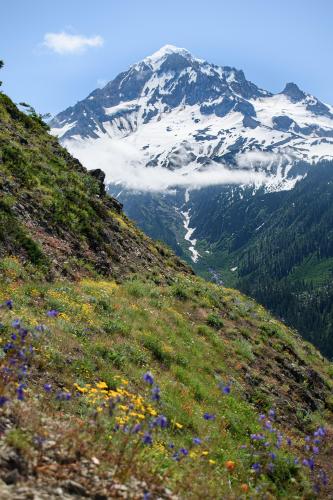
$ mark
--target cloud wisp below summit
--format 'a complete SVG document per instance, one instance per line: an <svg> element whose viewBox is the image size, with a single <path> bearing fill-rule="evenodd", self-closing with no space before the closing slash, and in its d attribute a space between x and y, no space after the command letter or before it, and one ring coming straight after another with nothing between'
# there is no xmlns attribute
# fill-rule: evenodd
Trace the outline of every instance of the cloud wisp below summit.
<svg viewBox="0 0 333 500"><path fill-rule="evenodd" d="M138 151L132 146L115 140L105 143L102 148L99 141L86 143L79 141L65 141L64 145L86 168L91 169L99 168L106 173L106 183L118 184L127 189L136 191L165 192L171 191L176 187L181 187L193 189L216 185L233 184L248 185L246 184L261 185L269 181L264 173L249 170L240 165L233 170L222 164L213 162L209 165L199 168L197 163L191 163L172 170L160 166L148 167L138 159Z"/></svg>

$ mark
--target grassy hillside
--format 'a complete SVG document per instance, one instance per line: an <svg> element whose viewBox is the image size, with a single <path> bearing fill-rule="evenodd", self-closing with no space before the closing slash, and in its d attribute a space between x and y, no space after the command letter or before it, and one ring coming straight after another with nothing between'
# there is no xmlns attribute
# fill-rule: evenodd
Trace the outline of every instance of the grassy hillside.
<svg viewBox="0 0 333 500"><path fill-rule="evenodd" d="M58 145L37 118L23 116L6 96L1 95L0 168L1 175L0 332L0 498L142 498L146 500L157 498L328 498L333 492L329 480L332 451L330 445L333 429L333 367L313 347L275 319L260 306L238 292L212 284L194 276L170 251L154 243L137 230L124 216L115 201L103 194L101 185Z"/></svg>
<svg viewBox="0 0 333 500"><path fill-rule="evenodd" d="M1 284L2 304L11 297L14 309L2 308L2 369L15 357L22 344L7 350L14 328L10 326L19 317L22 326L32 325L29 335L35 351L29 356L27 373L18 381L19 362L15 363L3 395L9 400L3 407L9 428L3 439L29 464L32 456L36 460L21 473L32 484L35 471L44 487L63 483L49 479L48 467L57 471L62 468L63 454L79 471L87 459L99 458L98 474L114 471L114 482L127 484L131 477L145 478L148 492L163 485L184 498L234 498L244 493L260 496L265 492L290 498L310 494L314 485L324 493L326 489L324 477L331 452L321 437L318 454L313 455L313 435L322 426L327 435L331 435L333 368L313 348L271 317L262 307L235 291L209 284L197 278L179 276L172 285L157 285L153 282L131 279L118 286L115 282L87 279L74 283L63 281L51 284L19 283L12 277ZM97 488L78 471L72 476L91 493ZM40 450L36 435L53 442L51 457L48 448ZM313 456L316 464L313 472L301 462ZM158 388L142 380L146 372L151 373ZM153 423L159 414L166 418L165 428ZM16 383L24 383L22 401L17 400L20 394ZM62 427L68 425L64 452ZM306 450L307 436L311 436L311 448Z"/></svg>
<svg viewBox="0 0 333 500"><path fill-rule="evenodd" d="M86 171L78 161L71 157L47 131L45 126L38 116L28 116L20 111L5 94L0 94L0 266L7 267L6 256L15 254L24 265L24 271L30 275L52 278L61 275L72 277L83 274L101 274L120 278L129 273L138 271L166 275L174 269L185 269L184 265L167 249L154 243L140 232L123 214L119 203L104 194L101 183Z"/></svg>

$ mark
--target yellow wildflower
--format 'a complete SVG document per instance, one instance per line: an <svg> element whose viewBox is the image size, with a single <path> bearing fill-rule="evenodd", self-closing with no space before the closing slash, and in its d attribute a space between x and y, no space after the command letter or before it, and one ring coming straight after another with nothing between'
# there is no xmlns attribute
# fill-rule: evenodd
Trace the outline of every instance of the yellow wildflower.
<svg viewBox="0 0 333 500"><path fill-rule="evenodd" d="M108 387L106 383L102 381L101 381L97 383L96 382L96 387L99 389L107 389L107 387Z"/></svg>

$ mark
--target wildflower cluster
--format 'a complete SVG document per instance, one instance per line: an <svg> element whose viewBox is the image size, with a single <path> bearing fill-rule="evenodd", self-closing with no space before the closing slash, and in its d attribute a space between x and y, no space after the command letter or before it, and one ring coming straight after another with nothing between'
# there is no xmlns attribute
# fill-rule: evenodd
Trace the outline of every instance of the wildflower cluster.
<svg viewBox="0 0 333 500"><path fill-rule="evenodd" d="M35 353L34 342L44 330L43 326L36 327L34 331L30 331L17 319L13 319L9 327L0 323L1 342L0 377L0 407L5 405L8 401L17 399L21 401L24 400L28 385L29 369L31 365L31 361ZM13 300L6 300L0 307L3 312L12 311L13 307Z"/></svg>
<svg viewBox="0 0 333 500"><path fill-rule="evenodd" d="M292 455L291 452L293 443L290 437L286 436L277 429L275 422L275 409L270 409L267 414L259 414L259 420L261 427L261 431L250 436L251 440L250 446L243 445L242 449L248 449L251 462L251 469L256 478L265 473L274 480L275 473L281 464L281 460L291 471L297 472L298 469L302 467L309 469L314 490L318 492L322 486L327 486L327 477L324 471L316 466L315 457L319 452L319 446L323 444L326 431L321 426L314 432L313 436L305 436L304 453L301 458ZM280 450L285 453L279 455Z"/></svg>
<svg viewBox="0 0 333 500"><path fill-rule="evenodd" d="M163 401L162 392L152 373L148 371L143 374L139 390L132 390L128 380L120 376L114 376L115 383L110 384L102 380L83 384L75 383L72 392L63 388L60 391L53 381L43 380L42 394L49 400L64 402L74 400L71 409L75 411L78 404L81 414L88 409L88 414L94 418L89 420L89 429L97 439L100 435L109 447L112 443L112 456L115 461L115 466L126 470L138 454L142 458L157 457L163 461L163 467L169 464L176 468L187 464L216 469L221 475L221 471L228 476L228 484L236 486L240 492L247 494L253 487L260 488L268 480L276 484L282 477L297 477L300 470L306 470L316 493L327 485L327 475L318 465L317 456L325 443L326 429L320 427L302 443L302 457L295 457L293 450L300 447L299 441L295 443L278 429L274 408L259 416L258 432L249 435L249 444L242 445L244 461L236 459L236 455L227 455L221 460L221 454L209 450L217 430L221 424L222 418L215 409L204 408L199 415L205 435L189 435L188 429L184 429L184 424L175 419ZM7 317L6 326L0 324L0 407L5 405L9 400L24 400L28 391L29 376L38 343L43 340L48 329L45 325L38 325L31 329L26 328L23 322L13 317L13 301L7 300L0 307L0 313ZM219 382L218 387L226 400L233 397L233 382ZM45 316L52 320L61 318L62 313L53 308L46 312ZM43 397L39 397L39 401L44 401Z"/></svg>
<svg viewBox="0 0 333 500"><path fill-rule="evenodd" d="M204 439L194 436L190 446L178 446L169 440L170 434L177 435L182 432L183 424L175 420L169 420L162 412L163 405L161 401L161 394L160 387L156 384L152 372L147 372L142 376L145 384L144 396L138 394L129 390L127 380L119 376L119 387L111 388L103 381L92 384L74 384L75 392L93 409L95 416L108 419L108 427L114 435L132 436L131 443L126 437L126 447L131 445L138 451L138 445L151 448L162 453L176 462L193 459L201 459L212 465L217 464L210 456L210 452L203 447ZM215 420L215 416L209 413L203 413L202 418L207 421ZM229 472L235 467L234 461L226 464L226 468ZM111 434L110 439L114 439Z"/></svg>
<svg viewBox="0 0 333 500"><path fill-rule="evenodd" d="M84 384L86 385L73 384L76 392L83 396L88 405L92 406L97 414L104 412L114 420L114 431L121 430L128 432L137 433L145 428L144 422L152 418L163 427L164 417L158 414L157 410L149 403L145 401L144 397L128 390L128 381L120 377L120 387L116 388L110 388L103 380L94 384Z"/></svg>

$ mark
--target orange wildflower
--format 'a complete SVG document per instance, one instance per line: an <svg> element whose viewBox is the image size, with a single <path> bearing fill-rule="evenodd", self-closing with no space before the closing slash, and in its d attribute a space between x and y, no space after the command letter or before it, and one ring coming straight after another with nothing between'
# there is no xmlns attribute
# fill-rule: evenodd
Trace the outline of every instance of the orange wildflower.
<svg viewBox="0 0 333 500"><path fill-rule="evenodd" d="M229 460L225 462L225 467L226 467L228 471L233 471L235 467L235 462L231 460Z"/></svg>

